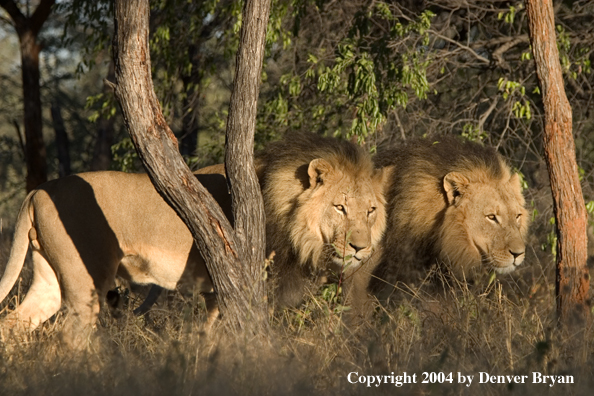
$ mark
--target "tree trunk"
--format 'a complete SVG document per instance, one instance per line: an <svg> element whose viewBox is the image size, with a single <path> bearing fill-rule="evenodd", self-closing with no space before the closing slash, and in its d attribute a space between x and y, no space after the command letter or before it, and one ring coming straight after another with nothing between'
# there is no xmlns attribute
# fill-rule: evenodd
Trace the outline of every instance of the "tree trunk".
<svg viewBox="0 0 594 396"><path fill-rule="evenodd" d="M102 170L108 170L110 167L112 159L112 155L111 146L113 145L114 133L114 116L108 119L103 114L97 121L97 137L95 143L92 160L89 168L93 171ZM110 63L107 79L109 81L115 81L115 76L113 62ZM103 95L111 95L111 88L104 82Z"/></svg>
<svg viewBox="0 0 594 396"><path fill-rule="evenodd" d="M246 0L244 4L239 46L236 59L236 70L230 103L226 134L225 167L231 190L236 234L242 247L245 267L244 273L249 279L254 288L253 292L255 296L266 295L265 286L262 280L264 257L265 235L265 218L263 200L253 161L254 138L258 96L265 45L265 39L270 7L270 0ZM261 310L265 309L265 304L262 304Z"/></svg>
<svg viewBox="0 0 594 396"><path fill-rule="evenodd" d="M558 316L561 324L570 325L583 324L589 313L588 305L589 275L586 263L587 259L587 238L586 234L587 216L576 162L575 145L572 133L572 112L565 93L556 40L553 9L551 0L526 0L531 43L543 99L545 115L544 148L554 203L554 209L557 231L557 262L556 291Z"/></svg>
<svg viewBox="0 0 594 396"><path fill-rule="evenodd" d="M180 140L180 151L183 156L195 156L198 142L199 124L199 97L201 89L200 73L201 63L201 55L199 50L200 44L193 44L188 47L188 56L192 66L190 74L182 76L182 80L184 93L183 105L182 130Z"/></svg>
<svg viewBox="0 0 594 396"><path fill-rule="evenodd" d="M24 109L24 120L26 148L27 172L26 185L27 191L30 191L47 180L47 170L46 149L43 139L40 88L39 54L40 48L36 42L36 38L29 29L23 35L19 35L21 50Z"/></svg>
<svg viewBox="0 0 594 396"><path fill-rule="evenodd" d="M58 169L59 177L63 177L71 174L71 162L69 152L69 141L63 119L59 102L56 98L51 105L51 111L52 121L55 133L55 142L57 150L58 162L59 166Z"/></svg>
<svg viewBox="0 0 594 396"><path fill-rule="evenodd" d="M189 228L203 255L217 293L217 300L226 323L233 332L246 331L248 335L266 334L268 330L268 313L262 275L263 260L256 263L246 258L245 251L252 250L247 257L263 256L264 244L252 245L247 249L240 246L244 233L234 231L216 202L192 174L179 153L176 139L165 121L152 84L150 58L148 42L149 0L117 0L115 14L114 54L116 77L115 93L121 105L125 123L141 159L156 189L178 214ZM236 224L250 224L240 216L253 216L263 226L264 222L250 210L235 216ZM230 185L239 187L245 184L244 180L238 180L235 175L230 175ZM243 166L252 164L253 158L234 157L231 161L244 161ZM262 206L262 200L260 195L260 203L250 203L251 207L257 208ZM253 166L245 172L256 178ZM242 144L250 145L249 135ZM251 151L252 146L243 151ZM248 268L251 264L258 268Z"/></svg>
<svg viewBox="0 0 594 396"><path fill-rule="evenodd" d="M37 37L40 30L50 13L55 0L41 0L33 14L29 17L24 16L13 0L0 0L0 7L4 8L13 21L20 43L24 109L24 120L26 143L26 156L27 170L26 187L28 192L47 180L47 166L45 145L43 140L40 89L39 53L41 48L37 42Z"/></svg>

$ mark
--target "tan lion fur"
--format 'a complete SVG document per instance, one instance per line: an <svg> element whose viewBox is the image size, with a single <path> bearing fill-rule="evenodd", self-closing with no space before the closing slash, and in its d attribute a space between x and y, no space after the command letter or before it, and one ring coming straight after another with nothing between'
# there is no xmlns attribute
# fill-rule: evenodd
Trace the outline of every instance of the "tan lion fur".
<svg viewBox="0 0 594 396"><path fill-rule="evenodd" d="M202 259L186 226L156 191L146 175L115 172L93 172L70 176L45 183L30 193L23 203L17 219L13 245L5 271L0 283L0 302L7 296L21 271L30 241L33 254L33 281L24 301L0 322L0 329L14 328L17 324L33 329L56 313L64 302L69 311L64 328L65 340L75 347L82 342L85 332L95 325L99 310L108 290L113 286L116 274L138 284L155 284L171 290L181 283L193 284L199 292L212 292L212 284ZM216 174L196 176L226 210L226 215L230 218L230 201L224 177Z"/></svg>
<svg viewBox="0 0 594 396"><path fill-rule="evenodd" d="M386 230L382 263L377 272L378 276L393 284L397 281L410 281L417 275L422 276L424 268L439 261L447 264L456 276L470 278L483 268L491 268L499 272L510 272L523 262L525 250L524 240L529 224L529 217L527 213L518 175L513 174L503 158L492 149L473 142L464 142L454 137L440 137L433 139L417 139L398 145L380 145L375 161L380 166L395 166L387 195L388 205L388 222Z"/></svg>
<svg viewBox="0 0 594 396"><path fill-rule="evenodd" d="M259 177L264 199L267 222L267 252L275 252L273 268L275 302L279 306L293 306L301 302L308 287L317 287L316 280L330 272L343 277L346 303L352 307L352 316L363 315L368 298L367 291L370 276L376 264L373 254L382 237L385 226L384 176L389 172L374 169L369 154L351 142L309 134L293 134L280 141L271 144L257 156Z"/></svg>

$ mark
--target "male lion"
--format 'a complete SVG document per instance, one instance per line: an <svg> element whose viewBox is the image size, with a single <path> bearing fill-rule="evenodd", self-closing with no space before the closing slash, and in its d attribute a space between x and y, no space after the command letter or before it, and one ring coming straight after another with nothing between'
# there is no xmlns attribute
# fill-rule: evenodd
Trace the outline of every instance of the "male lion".
<svg viewBox="0 0 594 396"><path fill-rule="evenodd" d="M388 207L388 216L382 263L377 275L392 283L397 280L403 280L423 264L427 265L439 261L447 264L455 276L471 278L483 267L491 268L500 273L506 273L512 271L523 262L525 255L525 237L529 222L519 178L493 149L471 142L464 142L454 137L441 137L433 140L413 140L400 145L379 146L375 161L380 166L395 166L387 195Z"/></svg>
<svg viewBox="0 0 594 396"><path fill-rule="evenodd" d="M383 234L386 218L384 191L385 180L390 170L376 170L368 153L352 143L305 133L296 133L268 145L266 149L256 155L255 165L263 195L267 224L267 256L274 252L272 271L272 286L275 303L278 307L296 306L301 302L307 290L316 288L327 275L342 277L345 303L351 307L346 320L352 326L365 316L369 300L367 289L371 274L377 264L377 257L371 257ZM159 288L152 288L147 299L136 312L143 313L148 310L160 292ZM201 173L225 174L222 164L200 169Z"/></svg>
<svg viewBox="0 0 594 396"><path fill-rule="evenodd" d="M310 134L292 134L281 141L270 144L257 158L259 179L263 194L267 223L267 251L275 253L272 269L275 302L277 306L295 306L301 302L308 287L315 286L330 272L342 277L345 303L351 307L347 320L351 324L365 315L369 280L377 261L372 255L384 232L385 220L384 176L390 172L375 169L368 153L352 143Z"/></svg>
<svg viewBox="0 0 594 396"><path fill-rule="evenodd" d="M0 283L0 302L6 297L20 274L30 242L33 260L33 281L24 301L1 322L0 328L11 328L20 323L32 330L59 310L63 300L69 311L64 327L65 341L78 348L85 330L94 326L100 307L117 274L137 284L154 284L173 290L178 283L191 283L201 292L210 293L213 287L202 258L187 227L156 191L147 175L116 172L93 172L75 175L47 182L31 192L24 201L17 219L13 243L8 263ZM196 176L221 205L229 219L231 205L224 177L217 174Z"/></svg>

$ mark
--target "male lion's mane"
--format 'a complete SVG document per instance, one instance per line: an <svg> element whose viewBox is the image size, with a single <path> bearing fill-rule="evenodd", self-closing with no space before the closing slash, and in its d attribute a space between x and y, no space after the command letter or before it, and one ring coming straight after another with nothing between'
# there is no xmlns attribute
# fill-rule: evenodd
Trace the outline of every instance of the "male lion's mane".
<svg viewBox="0 0 594 396"><path fill-rule="evenodd" d="M297 304L303 298L304 290L318 285L318 278L326 264L325 260L329 252L333 247L323 243L320 235L312 233L320 219L310 213L316 212L307 209L322 204L316 200L300 198L310 186L308 167L313 160L324 159L336 170L350 177L344 179L345 183L358 178L370 178L377 172L369 154L352 142L303 133L294 133L279 141L269 144L264 151L257 154L256 159L258 174L263 195L267 221L267 254L274 252L272 271L273 279L272 286L277 305L284 306ZM371 230L371 239L373 246L377 246L382 237L385 226L385 203L382 190L378 219Z"/></svg>
<svg viewBox="0 0 594 396"><path fill-rule="evenodd" d="M455 266L471 268L477 264L476 253L468 243L465 229L461 226L464 213L452 220L445 217L448 202L444 188L444 177L452 171L465 175L471 183L482 183L488 185L500 185L510 180L512 173L505 161L493 148L449 136L442 136L432 139L411 139L403 143L381 145L374 160L377 166L395 166L387 193L387 209L388 217L385 238L383 242L383 259L375 274L392 284L398 281L411 282L425 276L427 268L438 261L446 261ZM513 185L510 189L513 196L521 205L524 214L524 200L520 187ZM524 238L528 227L528 216L523 215L520 232Z"/></svg>

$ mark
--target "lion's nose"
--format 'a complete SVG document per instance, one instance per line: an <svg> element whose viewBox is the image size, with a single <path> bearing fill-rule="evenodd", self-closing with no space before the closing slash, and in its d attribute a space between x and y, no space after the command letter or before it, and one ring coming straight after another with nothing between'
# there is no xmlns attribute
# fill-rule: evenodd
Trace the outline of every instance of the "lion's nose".
<svg viewBox="0 0 594 396"><path fill-rule="evenodd" d="M514 261L519 257L523 255L525 253L524 251L520 252L515 252L511 250L510 251L510 255L511 253L514 258Z"/></svg>
<svg viewBox="0 0 594 396"><path fill-rule="evenodd" d="M348 244L354 249L356 253L363 249L365 249L365 246L359 246L351 242L351 243Z"/></svg>

